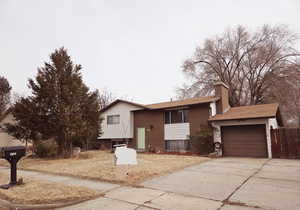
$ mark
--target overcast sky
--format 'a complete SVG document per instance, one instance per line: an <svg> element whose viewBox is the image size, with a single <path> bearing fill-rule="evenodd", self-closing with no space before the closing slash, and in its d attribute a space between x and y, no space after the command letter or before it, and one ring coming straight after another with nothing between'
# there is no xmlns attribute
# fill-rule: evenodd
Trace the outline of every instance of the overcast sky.
<svg viewBox="0 0 300 210"><path fill-rule="evenodd" d="M175 97L175 88L186 80L181 72L182 61L192 55L196 46L201 44L205 39L221 33L228 28L241 24L254 29L265 24L287 24L293 32L300 33L300 0L218 0L105 0L68 0L18 0L0 0L0 74L8 79L14 91L23 94L30 94L27 85L27 79L35 76L38 68L45 61L49 61L49 54L63 45L68 51L75 63L82 64L84 81L92 89L101 89L106 88L119 96L127 96L140 103L153 103L168 100ZM299 41L296 49L300 49Z"/></svg>

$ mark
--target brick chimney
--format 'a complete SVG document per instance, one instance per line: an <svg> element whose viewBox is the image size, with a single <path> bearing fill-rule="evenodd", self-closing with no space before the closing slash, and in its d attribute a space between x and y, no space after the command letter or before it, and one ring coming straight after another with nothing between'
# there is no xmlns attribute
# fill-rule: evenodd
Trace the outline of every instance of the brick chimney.
<svg viewBox="0 0 300 210"><path fill-rule="evenodd" d="M217 114L221 114L227 112L230 107L229 102L229 96L228 91L229 87L225 84L223 82L219 81L214 84L215 92L215 96L220 98L221 99L216 102L216 106Z"/></svg>

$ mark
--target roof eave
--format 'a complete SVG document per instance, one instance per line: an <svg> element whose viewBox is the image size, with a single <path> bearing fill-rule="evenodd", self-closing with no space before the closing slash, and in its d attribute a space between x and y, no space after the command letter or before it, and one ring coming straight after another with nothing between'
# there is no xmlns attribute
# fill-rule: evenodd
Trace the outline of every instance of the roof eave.
<svg viewBox="0 0 300 210"><path fill-rule="evenodd" d="M269 115L271 116L266 116L254 117L238 118L222 119L209 119L207 120L211 122L218 121L225 121L238 120L242 120L257 119L272 118L277 117L273 115Z"/></svg>
<svg viewBox="0 0 300 210"><path fill-rule="evenodd" d="M155 108L147 107L149 111L150 110L161 110L173 108L177 108L191 106L203 104L214 102L218 101L219 99L220 101L220 97L217 97L208 101L196 103L187 104L175 106L168 106L159 108Z"/></svg>

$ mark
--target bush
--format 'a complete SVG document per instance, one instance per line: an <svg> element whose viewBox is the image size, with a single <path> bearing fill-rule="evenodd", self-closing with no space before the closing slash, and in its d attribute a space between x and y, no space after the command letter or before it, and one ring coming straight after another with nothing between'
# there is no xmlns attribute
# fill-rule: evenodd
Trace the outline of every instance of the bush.
<svg viewBox="0 0 300 210"><path fill-rule="evenodd" d="M54 157L56 157L58 153L58 146L56 142L52 140L47 140L45 141L41 141L36 144L36 155L41 158Z"/></svg>
<svg viewBox="0 0 300 210"><path fill-rule="evenodd" d="M192 147L194 151L191 152L193 152L202 155L207 155L212 152L214 151L213 137L206 137L192 136L191 139L191 149Z"/></svg>
<svg viewBox="0 0 300 210"><path fill-rule="evenodd" d="M214 144L212 131L209 127L201 126L201 131L198 132L195 136L191 136L190 139L191 143L191 147L193 150L192 152L202 155L207 155L212 152L214 151Z"/></svg>

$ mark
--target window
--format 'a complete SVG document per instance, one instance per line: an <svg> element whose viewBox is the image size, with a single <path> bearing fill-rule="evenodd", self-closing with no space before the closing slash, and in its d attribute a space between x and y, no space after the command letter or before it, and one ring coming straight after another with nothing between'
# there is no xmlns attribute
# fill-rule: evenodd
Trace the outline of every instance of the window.
<svg viewBox="0 0 300 210"><path fill-rule="evenodd" d="M120 115L108 115L107 118L107 124L119 124L120 122Z"/></svg>
<svg viewBox="0 0 300 210"><path fill-rule="evenodd" d="M171 120L171 115L170 114L171 112L170 111L166 111L165 114L165 124L170 124Z"/></svg>
<svg viewBox="0 0 300 210"><path fill-rule="evenodd" d="M166 111L165 114L165 124L182 123L188 122L188 110L186 109L184 110L178 110Z"/></svg>
<svg viewBox="0 0 300 210"><path fill-rule="evenodd" d="M166 140L165 143L165 147L166 151L172 152L189 151L190 147L190 145L189 140Z"/></svg>

